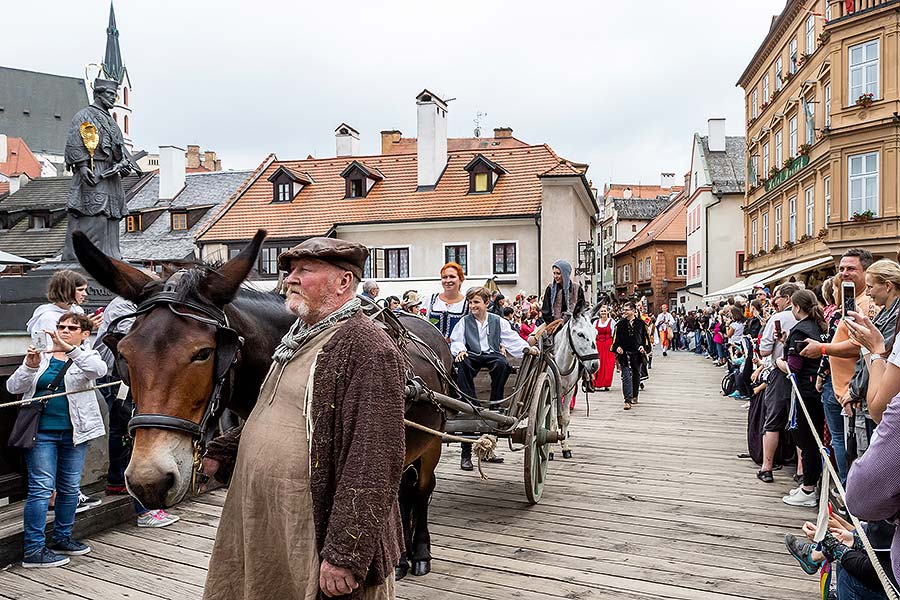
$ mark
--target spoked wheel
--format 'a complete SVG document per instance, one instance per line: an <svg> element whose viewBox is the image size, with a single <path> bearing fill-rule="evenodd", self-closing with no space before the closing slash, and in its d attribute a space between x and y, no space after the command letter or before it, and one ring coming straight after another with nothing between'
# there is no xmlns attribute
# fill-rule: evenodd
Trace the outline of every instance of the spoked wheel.
<svg viewBox="0 0 900 600"><path fill-rule="evenodd" d="M534 395L530 404L525 442L524 473L526 495L529 502L535 504L540 501L547 475L549 456L552 446L546 439L552 428L553 410L552 410L555 392L552 380L545 371L539 374L534 387Z"/></svg>

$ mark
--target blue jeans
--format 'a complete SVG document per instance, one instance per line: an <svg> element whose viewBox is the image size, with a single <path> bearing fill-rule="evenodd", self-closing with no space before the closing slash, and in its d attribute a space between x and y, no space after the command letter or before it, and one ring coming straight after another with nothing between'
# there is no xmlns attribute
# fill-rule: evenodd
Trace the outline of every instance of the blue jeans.
<svg viewBox="0 0 900 600"><path fill-rule="evenodd" d="M840 479L842 484L846 484L848 469L846 454L844 420L842 409L835 396L830 376L823 385L822 398L826 421L832 438L831 445L834 453Z"/></svg>
<svg viewBox="0 0 900 600"><path fill-rule="evenodd" d="M696 345L694 352L698 354L703 354L702 341L703 336L701 331L697 329L694 333Z"/></svg>
<svg viewBox="0 0 900 600"><path fill-rule="evenodd" d="M720 361L724 361L728 358L728 354L727 347L725 343L715 343L717 355L717 357Z"/></svg>
<svg viewBox="0 0 900 600"><path fill-rule="evenodd" d="M55 517L53 531L53 541L62 541L71 537L80 488L80 482L88 443L72 444L72 431L38 431L34 447L25 453L28 481L27 496L24 509L24 552L27 556L45 547L45 522L51 496L55 488L57 494L55 504Z"/></svg>
<svg viewBox="0 0 900 600"><path fill-rule="evenodd" d="M837 596L839 600L885 600L887 597L881 589L871 589L849 573L843 568L838 569L836 584L837 590Z"/></svg>

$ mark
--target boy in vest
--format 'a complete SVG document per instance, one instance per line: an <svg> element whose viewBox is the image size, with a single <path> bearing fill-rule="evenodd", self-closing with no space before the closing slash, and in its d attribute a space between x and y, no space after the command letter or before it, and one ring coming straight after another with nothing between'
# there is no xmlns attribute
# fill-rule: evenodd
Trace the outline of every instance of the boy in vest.
<svg viewBox="0 0 900 600"><path fill-rule="evenodd" d="M497 315L488 312L488 304L490 300L490 292L483 287L476 287L467 291L466 296L470 312L458 322L451 332L450 339L450 349L455 359L457 370L456 382L460 391L471 399L476 399L474 378L481 369L487 369L491 377L491 402L497 402L503 398L505 384L510 372L510 365L502 353L501 348L514 357L522 357L526 351L537 353L537 348L532 349L527 342L514 331L508 321ZM461 469L472 470L471 455L471 444L464 444L462 448ZM491 405L491 409L498 410L497 405Z"/></svg>

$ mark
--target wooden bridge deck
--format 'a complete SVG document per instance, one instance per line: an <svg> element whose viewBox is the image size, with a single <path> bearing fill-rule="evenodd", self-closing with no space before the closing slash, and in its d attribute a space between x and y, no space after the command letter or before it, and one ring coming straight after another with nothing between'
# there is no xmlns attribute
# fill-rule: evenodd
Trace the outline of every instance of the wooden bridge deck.
<svg viewBox="0 0 900 600"><path fill-rule="evenodd" d="M431 513L434 561L430 576L406 579L398 584L398 597L409 600L518 599L648 599L720 600L740 598L767 600L814 598L817 591L816 579L805 575L784 549L781 537L815 515L813 510L785 506L779 498L790 486L789 471L777 472L775 485L762 484L754 476L756 465L736 457L745 447L746 411L735 401L717 395L722 370L693 355L675 353L666 358L658 356L642 402L630 412L622 411L618 381L611 392L593 394L589 419L581 397L574 415L573 460L551 462L549 481L541 504L530 507L524 499L521 453L504 452L505 465L487 465L488 481L458 470L458 446L447 449ZM129 523L89 538L93 552L57 569L25 570L16 565L0 573L0 598L56 599L199 598L225 493L222 489L174 508L182 521L162 530L140 529Z"/></svg>

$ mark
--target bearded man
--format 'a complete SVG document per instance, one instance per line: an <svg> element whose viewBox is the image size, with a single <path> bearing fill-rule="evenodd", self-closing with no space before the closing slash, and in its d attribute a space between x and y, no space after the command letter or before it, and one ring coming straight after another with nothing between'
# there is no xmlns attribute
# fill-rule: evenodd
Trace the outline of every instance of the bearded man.
<svg viewBox="0 0 900 600"><path fill-rule="evenodd" d="M341 596L366 600L394 599L394 569L401 551L402 530L397 496L404 458L404 360L394 342L362 313L355 293L369 252L364 246L337 239L313 238L278 256L279 269L288 272L286 305L298 318L278 347L254 409L243 427L232 478L210 562L204 597L209 600L276 598L307 599Z"/></svg>

